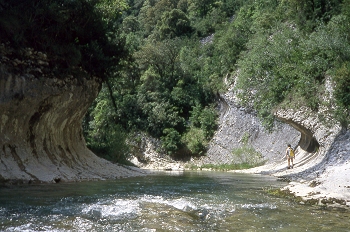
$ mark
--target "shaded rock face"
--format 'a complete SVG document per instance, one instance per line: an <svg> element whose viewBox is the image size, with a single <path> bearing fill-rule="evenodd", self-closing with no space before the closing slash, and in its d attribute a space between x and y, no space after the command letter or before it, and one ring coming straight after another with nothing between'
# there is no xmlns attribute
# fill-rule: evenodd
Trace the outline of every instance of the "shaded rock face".
<svg viewBox="0 0 350 232"><path fill-rule="evenodd" d="M41 73L35 76L30 68L19 74L12 74L7 70L14 68L4 61L0 66L0 177L2 181L43 182L53 182L111 178L130 175L137 173L125 168L115 165L96 156L86 147L82 134L81 121L88 108L97 95L101 85L100 80L92 78L88 79L68 77L59 79L45 76Z"/></svg>
<svg viewBox="0 0 350 232"><path fill-rule="evenodd" d="M314 136L311 130L307 128L302 125L297 123L290 119L282 118L280 116L280 120L290 125L294 128L300 132L301 136L300 135L300 140L298 144L300 147L302 149L310 153L313 153L317 151L320 145L319 144L317 140Z"/></svg>
<svg viewBox="0 0 350 232"><path fill-rule="evenodd" d="M323 151L323 152L327 151L338 135L342 129L339 123L335 122L331 117L321 120L318 115L306 107L302 107L297 110L290 109L286 110L280 109L275 114L279 119L288 123L300 131L302 136L299 145L302 149L311 153Z"/></svg>

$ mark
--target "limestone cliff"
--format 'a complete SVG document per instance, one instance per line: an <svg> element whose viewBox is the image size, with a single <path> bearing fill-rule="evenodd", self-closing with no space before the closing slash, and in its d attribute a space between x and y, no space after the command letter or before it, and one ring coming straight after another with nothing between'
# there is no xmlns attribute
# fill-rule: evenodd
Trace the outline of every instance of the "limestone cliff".
<svg viewBox="0 0 350 232"><path fill-rule="evenodd" d="M275 115L279 120L291 126L300 133L300 138L297 144L296 157L293 169L286 169L286 161L277 161L261 167L245 171L250 172L274 175L292 181L286 188L293 192L295 195L304 197L306 199L317 199L322 203L329 203L329 199L335 198L342 199L341 203L350 207L350 131L346 128L341 126L334 118L330 112L332 104L327 104L331 106L321 106L318 112L313 111L307 107L303 106L296 109L285 109L281 108L275 111ZM325 82L326 93L323 100L330 103L332 102L332 88L331 79L329 76Z"/></svg>
<svg viewBox="0 0 350 232"><path fill-rule="evenodd" d="M261 159L269 163L280 161L284 154L287 144L292 144L293 146L297 146L300 139L300 132L289 125L278 121L276 121L274 130L270 132L266 130L257 116L252 110L242 107L236 100L234 92L230 89L227 93L222 95L220 103L220 110L219 127L210 144L207 156L204 157L199 161L204 164L213 163L211 164L233 163L239 163L250 158L248 157L237 157L232 150L244 146L243 137L248 136L248 144L252 146L252 148L262 155Z"/></svg>
<svg viewBox="0 0 350 232"><path fill-rule="evenodd" d="M341 203L350 206L350 150L350 131L343 127L330 116L325 118L320 118L318 114L305 107L295 110L283 110L281 109L276 112L276 116L290 124L301 132L301 140L299 144L301 148L297 154L296 167L292 170L285 170L277 169L268 171L271 174L288 178L286 179L297 181L291 183L287 188L297 195L309 199L319 199L324 202L328 203L327 199L334 198L346 200Z"/></svg>
<svg viewBox="0 0 350 232"><path fill-rule="evenodd" d="M208 164L222 164L241 163L249 161L258 157L249 157L249 154L243 154L240 156L235 155L233 150L241 148L245 146L245 138L247 143L260 155L258 162L264 161L270 164L280 162L284 155L287 144L291 144L296 147L302 137L300 132L288 124L280 121L276 121L276 126L272 132L267 131L263 126L261 122L253 111L247 108L242 107L238 102L232 89L229 89L226 93L221 95L218 104L218 111L219 115L218 128L214 136L208 146L207 154L198 158L193 158L189 161L181 162L176 162L165 155L156 151L160 146L160 141L142 136L141 143L142 144L135 146L139 148L138 157L133 159L132 162L141 167L147 168L177 170L182 169L187 165L195 165L200 166Z"/></svg>
<svg viewBox="0 0 350 232"><path fill-rule="evenodd" d="M82 70L78 70L76 76L69 75L57 79L50 70L49 61L45 54L28 49L23 50L21 57L14 57L10 49L1 44L0 63L0 177L2 181L39 182L50 182L113 178L140 174L139 172L113 164L94 155L86 146L82 134L81 121L89 106L97 95L102 82L97 78L90 77Z"/></svg>

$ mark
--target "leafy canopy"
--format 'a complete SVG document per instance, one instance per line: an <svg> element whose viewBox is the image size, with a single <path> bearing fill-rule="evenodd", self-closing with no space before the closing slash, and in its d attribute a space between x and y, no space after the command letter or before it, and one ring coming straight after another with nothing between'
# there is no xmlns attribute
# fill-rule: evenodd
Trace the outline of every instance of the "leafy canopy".
<svg viewBox="0 0 350 232"><path fill-rule="evenodd" d="M273 111L280 107L297 107L305 105L316 111L324 104L332 104L335 117L346 125L349 121L349 76L350 0L222 0L218 1L176 0L129 0L127 8L121 6L122 16L112 24L112 20L102 20L108 28L113 28L113 34L118 36L107 38L114 41L125 41L124 48L126 56L119 60L118 64L109 69L110 77L103 87L99 97L87 118L87 125L84 129L91 144L110 139L103 131L114 133L115 129L106 125L117 124L129 137L136 131L143 131L162 140L164 149L173 156L196 155L205 154L207 146L217 127L216 98L221 91L226 91L223 86L223 80L234 83L242 103L253 108L270 129L274 123ZM325 102L325 84L329 79L333 84L334 102ZM99 101L103 101L107 107L98 108ZM105 19L107 14L102 14ZM102 1L108 5L108 1Z"/></svg>

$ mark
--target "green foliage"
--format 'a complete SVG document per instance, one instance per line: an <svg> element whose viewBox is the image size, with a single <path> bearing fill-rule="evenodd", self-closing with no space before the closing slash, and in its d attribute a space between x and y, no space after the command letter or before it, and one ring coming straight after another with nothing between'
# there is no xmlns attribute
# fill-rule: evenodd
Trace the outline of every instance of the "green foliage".
<svg viewBox="0 0 350 232"><path fill-rule="evenodd" d="M217 68L217 72L222 75L224 75L233 71L235 67L234 65L237 61L239 57L240 53L246 49L246 44L248 40L250 34L249 30L238 27L236 24L232 23L223 29L218 31L215 35L213 47L214 47L213 57L217 57L216 63L217 63L216 69Z"/></svg>
<svg viewBox="0 0 350 232"><path fill-rule="evenodd" d="M123 56L108 71L109 76L108 85L104 86L92 111L102 111L100 116L108 124L116 124L128 133L139 130L161 139L165 150L172 155L177 155L181 152L191 155L205 154L207 146L217 127L217 113L213 104L219 91L224 91L223 78L229 74L235 77L234 81L242 103L255 109L267 128L273 128L273 111L282 105L293 107L305 105L316 111L323 104L324 84L327 76L334 77L336 107L335 111L337 118L345 124L349 117L348 74L350 59L349 33L350 25L350 0L314 0L310 1L292 0L222 0L218 1L176 0L128 0L129 7L121 6L124 11L120 20L110 24L112 16L105 20L106 16L99 7L93 12L100 14L104 28L117 28L120 23L123 31L115 30L107 39L126 48L120 52ZM261 155L248 145L249 135L245 134L242 138L243 146L232 151L243 164L256 165L261 162ZM106 52L101 43L92 42L80 47L93 56L92 63L83 64L97 70L100 64L93 59L103 60ZM73 63L79 64L81 50L76 50L72 46L70 52L77 55L65 55L71 58ZM92 122L100 114L90 113L87 117L87 122ZM103 110L99 104L100 100L108 105L109 111ZM100 3L107 7L110 0L105 0ZM115 3L123 3L123 1L111 1ZM107 131L114 129L105 127ZM97 130L98 126L90 129ZM105 70L102 64L101 71ZM106 64L110 64L108 58Z"/></svg>
<svg viewBox="0 0 350 232"><path fill-rule="evenodd" d="M235 15L236 11L238 11L242 6L248 2L247 0L222 0L224 1L219 1L220 4L219 4L221 11L223 11L225 13L226 17L229 17L230 19Z"/></svg>
<svg viewBox="0 0 350 232"><path fill-rule="evenodd" d="M127 135L126 131L120 126L109 121L115 116L107 100L101 99L92 110L91 115L94 119L90 121L85 129L85 136L87 145L93 152L101 157L114 162L126 164L128 163L127 160L130 150L126 143Z"/></svg>
<svg viewBox="0 0 350 232"><path fill-rule="evenodd" d="M300 42L300 36L299 32L287 27L280 30L271 36L260 34L251 39L248 44L248 50L238 62L240 73L236 88L245 90L239 95L244 104L249 104L253 103L258 112L259 116L264 119L267 124L270 124L268 117L275 105L281 103L293 88L295 84L295 75L299 74L295 72L299 62L300 53L297 49Z"/></svg>
<svg viewBox="0 0 350 232"><path fill-rule="evenodd" d="M298 26L304 30L311 32L316 26L320 22L328 22L332 16L340 13L342 0L326 0L328 1L320 0L312 0L308 1L298 0L289 0L284 2L287 4L288 14L294 18Z"/></svg>
<svg viewBox="0 0 350 232"><path fill-rule="evenodd" d="M153 103L149 102L151 103L146 103L144 106L144 111L147 115L147 131L152 135L157 137L162 136L163 130L164 132L163 128L173 128L178 126L181 127L179 124L183 123L183 119L178 115L178 111L172 107L169 103L165 102L155 102Z"/></svg>
<svg viewBox="0 0 350 232"><path fill-rule="evenodd" d="M207 140L204 131L198 128L194 127L192 127L187 133L183 135L182 141L186 146L189 151L194 155L203 155L204 151L205 152L207 144Z"/></svg>
<svg viewBox="0 0 350 232"><path fill-rule="evenodd" d="M164 13L169 11L175 7L173 3L171 1L167 0L152 1L148 0L149 1L145 1L141 9L140 8L139 19L142 27L141 31L142 30L145 36L149 36L155 29L157 24L161 19Z"/></svg>
<svg viewBox="0 0 350 232"><path fill-rule="evenodd" d="M171 155L179 155L179 151L185 151L193 155L204 154L208 141L215 131L217 114L213 107L208 105L213 102L212 94L213 90L208 87L203 88L203 84L208 85L197 78L199 77L191 75L191 70L185 73L183 62L181 62L181 55L185 42L178 38L149 43L144 43L134 54L134 58L129 65L137 67L137 71L128 68L119 71L121 79L113 78L108 81L109 85L105 85L100 94L98 101L106 100L111 108L110 114L114 116L105 119L111 123L116 123L124 128L128 131L140 130L144 131L153 136L161 139L163 143L163 147ZM196 118L198 122L198 127L192 126L192 109L194 105L198 106ZM135 73L140 73L132 80L128 77L135 75ZM106 117L109 115L105 112L101 117ZM96 104L96 111L102 111L98 109Z"/></svg>
<svg viewBox="0 0 350 232"><path fill-rule="evenodd" d="M111 21L113 22L116 19L122 14L122 12L128 9L128 5L126 1L127 0L95 0L96 4L96 8L103 16L104 20Z"/></svg>
<svg viewBox="0 0 350 232"><path fill-rule="evenodd" d="M137 32L140 28L140 23L136 17L131 15L126 17L125 17L122 23L122 28L123 32L127 34Z"/></svg>
<svg viewBox="0 0 350 232"><path fill-rule="evenodd" d="M161 39L165 39L169 38L170 39L181 36L185 35L189 35L192 31L192 27L191 27L189 18L187 17L185 13L178 9L174 9L172 10L164 13L159 24L158 25L158 31L159 29Z"/></svg>
<svg viewBox="0 0 350 232"><path fill-rule="evenodd" d="M191 6L193 11L194 11L197 16L202 17L206 16L214 6L214 0L192 0L191 2L192 6Z"/></svg>
<svg viewBox="0 0 350 232"><path fill-rule="evenodd" d="M181 46L182 41L178 39L174 39L172 40L166 40L154 43L148 43L143 46L135 55L141 69L145 71L150 68L155 71L161 80L163 87L168 88L175 85L178 79L179 65L179 54L182 44Z"/></svg>
<svg viewBox="0 0 350 232"><path fill-rule="evenodd" d="M341 16L334 16L327 25L323 24L317 27L315 31L307 35L292 25L278 24L276 29L257 33L248 43L248 49L238 62L238 67L240 71L237 88L242 90L240 97L243 102L247 104L254 103L254 107L258 112L259 116L264 119L267 125L272 125L272 110L284 101L290 101L294 98L299 99L303 99L304 104L315 110L322 104L321 99L323 93L322 86L326 75L335 67L339 64L349 59L349 44L347 40L346 32L345 28L349 28L348 19Z"/></svg>
<svg viewBox="0 0 350 232"><path fill-rule="evenodd" d="M104 131L109 133L97 134L92 134L92 139L87 144L89 149L90 149L97 155L112 162L116 163L125 164L129 164L128 158L130 150L129 146L125 143L128 135L123 128L113 123L111 126L103 128Z"/></svg>
<svg viewBox="0 0 350 232"><path fill-rule="evenodd" d="M205 107L204 109L201 109L200 106L196 106L191 113L190 121L194 127L198 127L199 128L204 132L204 136L208 139L212 137L217 128L217 112L213 106L209 107Z"/></svg>
<svg viewBox="0 0 350 232"><path fill-rule="evenodd" d="M1 3L0 24L0 38L1 42L10 42L12 46L19 47L31 47L38 51L46 53L50 58L52 68L58 76L66 76L68 72L74 72L76 67L81 67L92 75L105 78L108 69L119 61L125 54L123 46L121 42L115 34L110 34L108 39L107 33L111 32L107 23L102 20L103 16L101 11L97 10L97 6L104 6L105 2L80 0L73 1L67 0L50 0L44 1L40 0L26 1L14 0ZM123 3L123 1L112 1L114 2Z"/></svg>
<svg viewBox="0 0 350 232"><path fill-rule="evenodd" d="M208 142L213 135L217 127L217 113L213 107L205 107L204 109L197 105L193 109L190 113L191 116L189 118L190 124L187 131L182 138L182 142L190 153L194 155L202 155L205 153L208 143Z"/></svg>
<svg viewBox="0 0 350 232"><path fill-rule="evenodd" d="M337 107L336 115L339 121L346 127L349 125L350 121L350 63L348 62L342 65L336 72L334 76L335 85L334 94L338 108Z"/></svg>
<svg viewBox="0 0 350 232"><path fill-rule="evenodd" d="M179 132L172 128L165 128L163 132L164 136L161 137L162 143L163 148L170 154L172 154L176 153L179 149L181 145L181 136Z"/></svg>

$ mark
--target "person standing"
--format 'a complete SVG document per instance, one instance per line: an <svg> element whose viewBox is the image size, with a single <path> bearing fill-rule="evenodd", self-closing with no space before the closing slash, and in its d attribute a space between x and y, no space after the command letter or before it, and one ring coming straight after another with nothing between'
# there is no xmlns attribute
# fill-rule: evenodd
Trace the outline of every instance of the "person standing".
<svg viewBox="0 0 350 232"><path fill-rule="evenodd" d="M295 153L293 149L289 143L286 150L286 155L288 162L288 167L287 167L288 169L293 168L293 161L295 157Z"/></svg>

